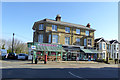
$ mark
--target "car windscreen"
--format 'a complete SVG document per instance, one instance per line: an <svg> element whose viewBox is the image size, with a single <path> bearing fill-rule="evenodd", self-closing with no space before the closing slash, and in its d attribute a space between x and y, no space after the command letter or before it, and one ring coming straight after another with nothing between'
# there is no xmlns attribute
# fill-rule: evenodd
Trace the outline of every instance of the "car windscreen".
<svg viewBox="0 0 120 80"><path fill-rule="evenodd" d="M25 54L19 54L19 56L25 56Z"/></svg>

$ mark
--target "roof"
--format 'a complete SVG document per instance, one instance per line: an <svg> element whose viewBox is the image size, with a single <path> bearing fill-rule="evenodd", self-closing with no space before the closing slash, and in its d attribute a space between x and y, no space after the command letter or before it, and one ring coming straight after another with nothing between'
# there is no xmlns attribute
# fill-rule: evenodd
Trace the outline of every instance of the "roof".
<svg viewBox="0 0 120 80"><path fill-rule="evenodd" d="M120 44L117 40L112 40L111 39L110 44L116 43L119 43Z"/></svg>
<svg viewBox="0 0 120 80"><path fill-rule="evenodd" d="M104 41L108 44L110 44L110 41L106 40Z"/></svg>
<svg viewBox="0 0 120 80"><path fill-rule="evenodd" d="M101 41L106 42L104 39L105 38L100 37L102 38L99 38L95 39L95 42L103 42Z"/></svg>
<svg viewBox="0 0 120 80"><path fill-rule="evenodd" d="M100 53L102 52L96 51L98 50L88 49L80 49L85 53Z"/></svg>
<svg viewBox="0 0 120 80"><path fill-rule="evenodd" d="M67 26L79 28L89 30L95 31L95 29L89 28L83 25L71 23L60 21L58 21L50 19L45 19L38 21L33 24L35 25L37 23L49 23L62 25ZM35 26L33 26L33 31L35 28Z"/></svg>

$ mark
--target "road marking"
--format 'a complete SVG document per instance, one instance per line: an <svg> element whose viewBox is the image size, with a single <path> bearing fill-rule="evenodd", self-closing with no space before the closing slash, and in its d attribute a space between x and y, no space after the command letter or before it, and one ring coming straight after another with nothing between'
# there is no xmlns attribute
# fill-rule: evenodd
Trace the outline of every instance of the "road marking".
<svg viewBox="0 0 120 80"><path fill-rule="evenodd" d="M76 78L81 78L85 80L89 80L84 78L83 78L74 74L70 72L67 72L73 76L78 77Z"/></svg>

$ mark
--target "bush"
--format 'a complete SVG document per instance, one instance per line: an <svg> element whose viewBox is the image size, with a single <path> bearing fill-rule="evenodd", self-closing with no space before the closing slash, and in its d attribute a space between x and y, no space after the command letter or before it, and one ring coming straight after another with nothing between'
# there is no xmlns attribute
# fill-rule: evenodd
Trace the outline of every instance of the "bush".
<svg viewBox="0 0 120 80"><path fill-rule="evenodd" d="M114 60L111 58L109 58L109 60Z"/></svg>

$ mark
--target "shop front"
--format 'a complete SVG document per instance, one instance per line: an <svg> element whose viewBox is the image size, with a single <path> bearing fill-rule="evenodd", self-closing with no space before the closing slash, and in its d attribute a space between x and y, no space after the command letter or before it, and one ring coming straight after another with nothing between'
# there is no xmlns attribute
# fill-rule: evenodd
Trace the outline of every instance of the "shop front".
<svg viewBox="0 0 120 80"><path fill-rule="evenodd" d="M36 57L38 60L44 61L45 59L45 55L47 55L47 60L50 61L55 61L62 60L62 57L65 52L65 51L62 47L62 45L56 44L40 43L35 42L35 43L30 44L28 43L30 49L31 47L31 53L29 54L33 53L33 61Z"/></svg>
<svg viewBox="0 0 120 80"><path fill-rule="evenodd" d="M102 53L96 50L90 49L81 49L80 52L80 60L86 60L90 61L93 60L93 61L97 59L98 55L98 54Z"/></svg>
<svg viewBox="0 0 120 80"><path fill-rule="evenodd" d="M74 46L66 45L68 46L64 45L62 46L63 48L66 52L66 54L63 54L63 60L66 61L78 61L79 59L80 51L80 47L78 46Z"/></svg>

